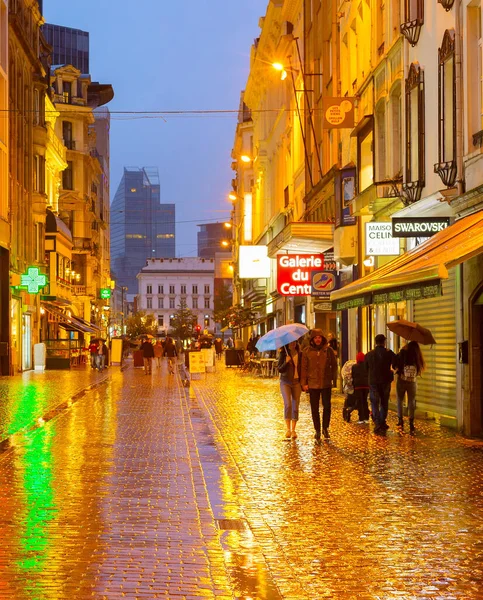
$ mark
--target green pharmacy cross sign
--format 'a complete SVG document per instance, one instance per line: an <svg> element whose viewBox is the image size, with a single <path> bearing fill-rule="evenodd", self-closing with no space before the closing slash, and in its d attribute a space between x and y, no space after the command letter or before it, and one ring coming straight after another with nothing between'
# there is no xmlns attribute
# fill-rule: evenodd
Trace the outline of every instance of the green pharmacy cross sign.
<svg viewBox="0 0 483 600"><path fill-rule="evenodd" d="M101 288L100 291L100 298L103 299L109 299L111 296L111 290L107 288Z"/></svg>
<svg viewBox="0 0 483 600"><path fill-rule="evenodd" d="M48 284L48 280L46 275L40 273L38 267L29 267L26 274L21 274L21 282L20 287L26 287L29 294L38 294L41 288L43 288Z"/></svg>

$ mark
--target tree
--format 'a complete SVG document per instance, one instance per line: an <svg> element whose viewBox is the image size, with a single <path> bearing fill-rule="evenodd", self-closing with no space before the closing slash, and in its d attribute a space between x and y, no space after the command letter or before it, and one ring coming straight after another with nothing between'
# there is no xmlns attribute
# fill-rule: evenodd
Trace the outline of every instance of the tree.
<svg viewBox="0 0 483 600"><path fill-rule="evenodd" d="M156 335L158 327L155 317L151 314L147 315L142 311L129 315L126 325L126 331L127 335L133 338L146 334Z"/></svg>
<svg viewBox="0 0 483 600"><path fill-rule="evenodd" d="M247 326L252 325L255 319L255 313L250 308L239 305L229 307L223 314L220 314L220 324L224 327L229 327L233 329L238 329Z"/></svg>
<svg viewBox="0 0 483 600"><path fill-rule="evenodd" d="M197 315L195 314L188 308L185 300L181 300L178 308L175 312L171 320L170 327L170 335L183 340L193 337L194 333L194 328L197 323Z"/></svg>
<svg viewBox="0 0 483 600"><path fill-rule="evenodd" d="M219 288L218 294L215 289L214 309L213 318L216 323L222 323L229 309L232 307L233 295L232 291L228 285L224 285L220 290Z"/></svg>

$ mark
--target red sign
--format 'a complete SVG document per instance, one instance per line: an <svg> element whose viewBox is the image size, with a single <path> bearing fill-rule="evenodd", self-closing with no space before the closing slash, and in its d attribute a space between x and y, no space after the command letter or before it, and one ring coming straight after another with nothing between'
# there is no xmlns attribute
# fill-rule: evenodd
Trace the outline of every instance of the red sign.
<svg viewBox="0 0 483 600"><path fill-rule="evenodd" d="M284 296L310 296L312 291L312 271L322 271L324 268L324 254L282 254L277 256L277 288L279 293Z"/></svg>

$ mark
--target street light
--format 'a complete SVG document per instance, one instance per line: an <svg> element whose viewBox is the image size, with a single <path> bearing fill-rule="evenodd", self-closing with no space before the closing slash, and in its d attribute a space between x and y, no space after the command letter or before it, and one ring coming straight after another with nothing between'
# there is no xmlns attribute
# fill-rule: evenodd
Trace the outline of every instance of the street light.
<svg viewBox="0 0 483 600"><path fill-rule="evenodd" d="M249 156L244 154L240 156L241 161L245 163L249 163L252 162L252 158Z"/></svg>

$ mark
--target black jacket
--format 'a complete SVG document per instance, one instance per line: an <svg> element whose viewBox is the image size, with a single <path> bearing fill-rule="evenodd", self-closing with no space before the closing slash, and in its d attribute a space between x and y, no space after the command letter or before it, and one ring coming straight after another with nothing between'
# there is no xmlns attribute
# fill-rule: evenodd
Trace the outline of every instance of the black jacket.
<svg viewBox="0 0 483 600"><path fill-rule="evenodd" d="M143 354L143 358L154 358L154 348L152 344L148 341L143 342L143 343L141 347Z"/></svg>
<svg viewBox="0 0 483 600"><path fill-rule="evenodd" d="M392 350L389 350L382 346L376 346L375 349L366 354L365 363L367 363L369 374L369 385L374 385L391 383L394 379L394 375L391 367L395 360L396 356Z"/></svg>
<svg viewBox="0 0 483 600"><path fill-rule="evenodd" d="M283 346L279 354L278 365L278 370L280 374L280 380L287 383L293 383L294 379L294 363L292 359L290 362L286 362L287 352ZM298 373L299 382L301 377L302 354L299 350L298 355L297 373Z"/></svg>
<svg viewBox="0 0 483 600"><path fill-rule="evenodd" d="M352 366L352 384L354 389L369 389L368 369L368 365L364 362L360 362Z"/></svg>

